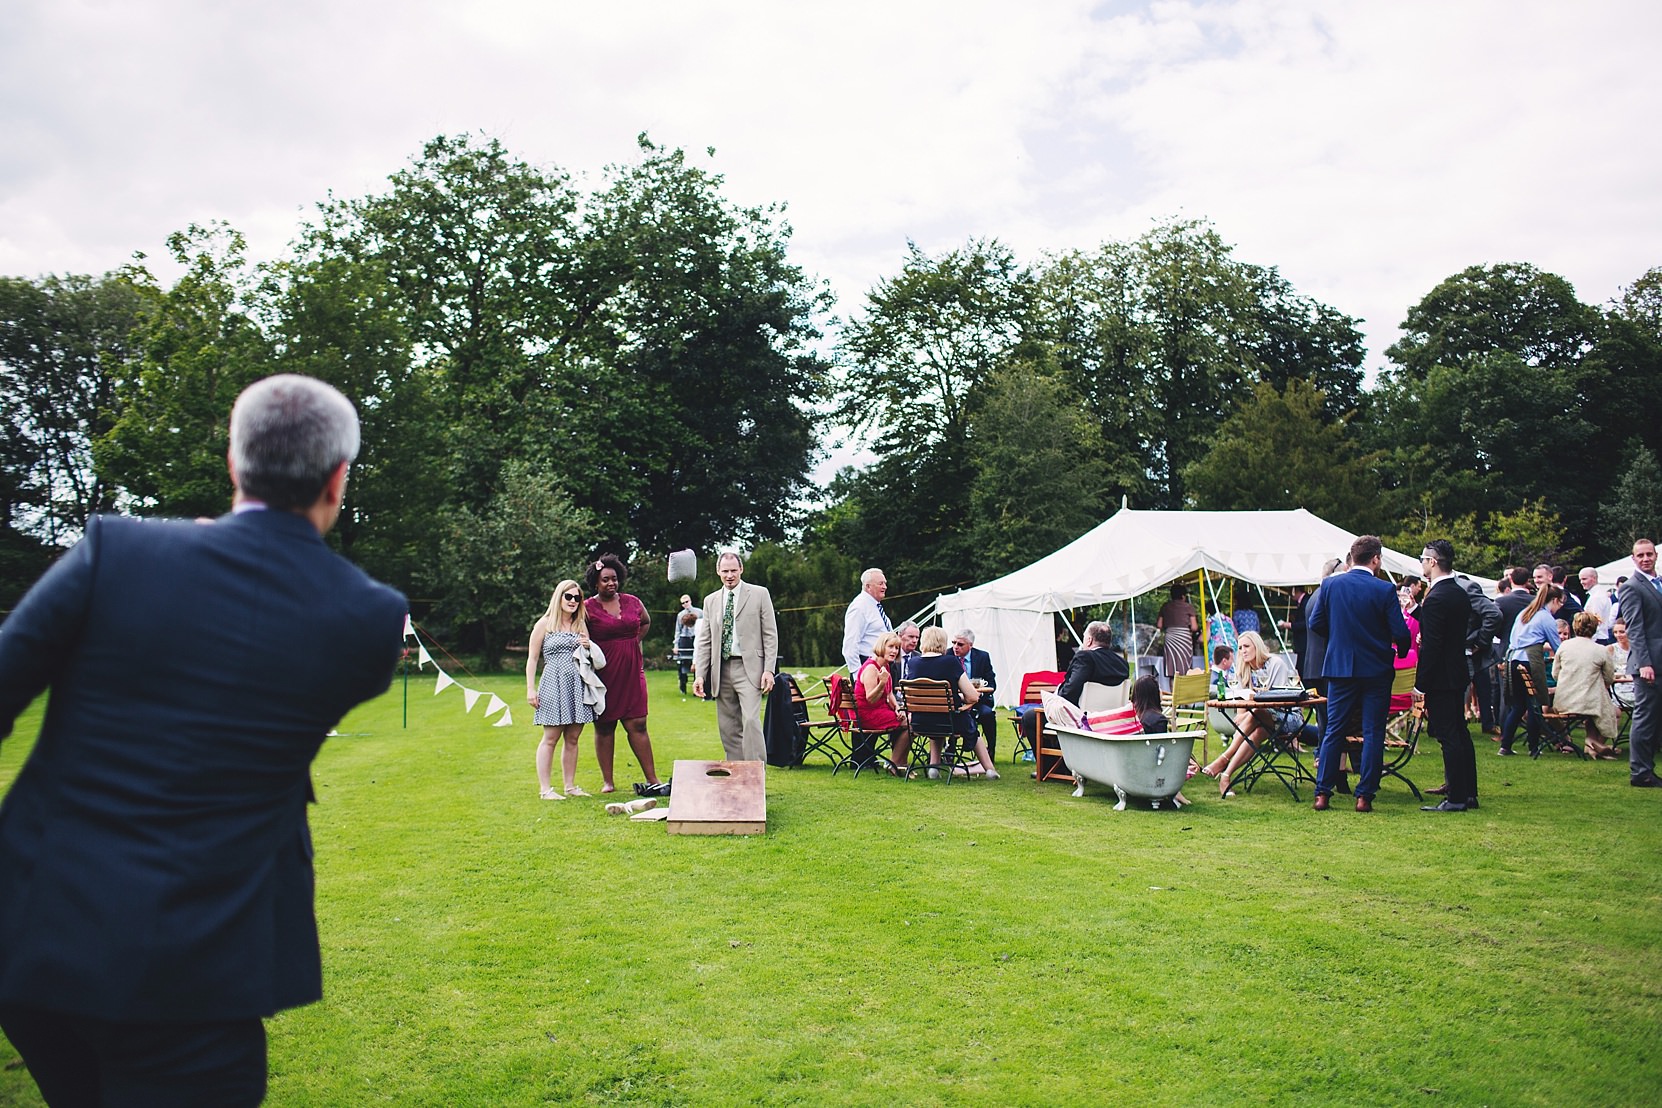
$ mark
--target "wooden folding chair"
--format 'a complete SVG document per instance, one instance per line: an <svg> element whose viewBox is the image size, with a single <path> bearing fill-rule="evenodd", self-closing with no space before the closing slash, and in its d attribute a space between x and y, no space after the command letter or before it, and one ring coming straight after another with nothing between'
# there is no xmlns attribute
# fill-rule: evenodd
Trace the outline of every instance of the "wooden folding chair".
<svg viewBox="0 0 1662 1108"><path fill-rule="evenodd" d="M830 711L829 698L826 692L809 695L793 682L792 707L797 728L804 738L802 765L815 753L826 755L834 768L847 757L849 750L843 743L843 729L838 719ZM825 714L823 718L814 718L816 708Z"/></svg>
<svg viewBox="0 0 1662 1108"><path fill-rule="evenodd" d="M853 681L841 681L837 686L839 695L831 710L841 730L846 748L840 760L833 766L833 777L843 768L852 768L856 777L865 769L876 769L879 756L877 749L877 740L890 732L868 730L860 727Z"/></svg>
<svg viewBox="0 0 1662 1108"><path fill-rule="evenodd" d="M1418 740L1424 729L1425 718L1422 704L1411 700L1417 681L1417 666L1395 671L1391 688L1391 697L1409 696L1411 704L1406 708L1387 715L1381 781L1387 776L1395 777L1408 787L1416 800L1423 800L1423 794L1403 770L1417 751ZM1361 735L1346 735L1346 750L1352 766L1359 769L1363 741Z"/></svg>
<svg viewBox="0 0 1662 1108"><path fill-rule="evenodd" d="M1044 696L1057 690L1060 683L1050 680L1032 680L1024 682L1025 692L1021 700L1021 706L1039 714L1036 733L1043 728L1042 710L1039 706ZM1015 734L1015 741L1013 745L1012 762L1020 762L1024 752L1032 757L1034 753L1034 746L1022 729L1022 713L1018 711L1010 720Z"/></svg>
<svg viewBox="0 0 1662 1108"><path fill-rule="evenodd" d="M1554 710L1549 697L1536 688L1534 675L1525 664L1517 667L1527 695L1532 699L1539 713L1546 740L1562 753L1573 753L1585 761L1587 756L1581 745L1572 740L1570 733L1573 728L1583 724L1581 716ZM1531 757L1538 758L1541 752L1541 744L1531 744Z"/></svg>
<svg viewBox="0 0 1662 1108"><path fill-rule="evenodd" d="M1172 678L1170 692L1162 694L1163 705L1172 731L1200 730L1207 731L1206 701L1210 695L1209 674L1204 671L1196 673L1180 675ZM1204 732L1201 739L1202 750L1201 763L1209 762L1208 746Z"/></svg>

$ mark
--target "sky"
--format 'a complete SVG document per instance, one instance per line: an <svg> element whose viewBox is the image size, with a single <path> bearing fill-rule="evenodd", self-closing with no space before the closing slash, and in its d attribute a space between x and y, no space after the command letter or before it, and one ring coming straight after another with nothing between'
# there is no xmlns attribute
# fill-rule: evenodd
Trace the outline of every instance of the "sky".
<svg viewBox="0 0 1662 1108"><path fill-rule="evenodd" d="M794 262L831 285L846 318L876 282L898 272L909 240L936 254L978 237L998 237L1024 259L1136 237L1164 217L1208 219L1240 260L1277 267L1298 291L1363 320L1371 374L1407 310L1442 279L1470 265L1526 261L1569 279L1583 301L1601 305L1662 260L1662 147L1655 135L1662 104L1662 7L1651 0L1249 0L1118 2L946 0L581 4L557 0L285 0L5 0L0 26L0 275L105 273L142 251L163 280L166 235L191 223L222 219L247 235L253 260L279 258L317 201L375 193L436 134L488 134L526 162L569 170L593 188L607 164L634 161L640 131L723 176L737 204L786 203Z"/></svg>

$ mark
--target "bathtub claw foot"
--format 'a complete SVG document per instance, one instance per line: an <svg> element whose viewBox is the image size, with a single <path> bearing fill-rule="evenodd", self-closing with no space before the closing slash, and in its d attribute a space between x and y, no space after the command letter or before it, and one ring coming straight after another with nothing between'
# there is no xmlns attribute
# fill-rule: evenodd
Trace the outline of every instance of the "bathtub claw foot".
<svg viewBox="0 0 1662 1108"><path fill-rule="evenodd" d="M1113 787L1119 802L1115 806L1114 810L1119 811L1125 811L1127 804L1127 798L1128 794L1116 783Z"/></svg>
<svg viewBox="0 0 1662 1108"><path fill-rule="evenodd" d="M1081 775L1076 774L1076 787L1071 795L1076 798L1084 796L1085 778Z"/></svg>

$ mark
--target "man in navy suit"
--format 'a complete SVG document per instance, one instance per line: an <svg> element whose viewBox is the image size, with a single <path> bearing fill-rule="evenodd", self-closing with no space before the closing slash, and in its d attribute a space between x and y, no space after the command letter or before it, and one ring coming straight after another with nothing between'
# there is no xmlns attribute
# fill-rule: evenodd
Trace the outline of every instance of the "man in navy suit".
<svg viewBox="0 0 1662 1108"><path fill-rule="evenodd" d="M1358 812L1369 812L1382 775L1385 721L1393 675L1392 645L1405 658L1412 642L1393 586L1375 576L1382 559L1382 544L1376 536L1361 536L1351 545L1351 568L1327 579L1321 587L1322 603L1310 617L1310 629L1327 637L1323 667L1328 683L1327 721L1318 756L1318 777L1314 808L1324 812L1338 779L1347 726L1355 709L1360 709L1363 746L1355 806Z"/></svg>
<svg viewBox="0 0 1662 1108"><path fill-rule="evenodd" d="M1422 811L1457 812L1478 808L1474 749L1464 715L1464 695L1469 682L1466 652L1467 633L1472 620L1472 600L1462 585L1453 575L1454 547L1445 539L1427 541L1420 560L1430 586L1417 614L1422 628L1415 689L1423 694L1428 731L1442 746L1445 780L1443 801L1435 805L1423 807Z"/></svg>
<svg viewBox="0 0 1662 1108"><path fill-rule="evenodd" d="M989 758L996 756L997 709L993 706L991 694L996 688L996 675L988 652L974 647L975 637L973 630L963 629L954 634L951 643L953 651L963 662L966 675L982 689L981 699L970 709L980 728L987 745Z"/></svg>
<svg viewBox="0 0 1662 1108"><path fill-rule="evenodd" d="M0 808L0 1024L50 1104L252 1105L263 1099L266 1082L264 1017L322 995L309 831L310 765L325 736L350 708L386 690L402 648L406 601L329 550L322 537L334 525L359 437L356 411L338 391L313 379L283 374L257 382L241 394L231 412L229 462L234 511L211 523L99 517L29 592L0 630L0 738L9 734L18 714L48 687L52 692L38 740Z"/></svg>

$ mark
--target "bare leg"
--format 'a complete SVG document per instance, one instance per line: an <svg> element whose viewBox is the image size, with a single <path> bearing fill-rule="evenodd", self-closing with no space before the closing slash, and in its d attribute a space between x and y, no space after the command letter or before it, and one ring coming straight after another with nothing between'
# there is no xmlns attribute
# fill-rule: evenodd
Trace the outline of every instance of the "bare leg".
<svg viewBox="0 0 1662 1108"><path fill-rule="evenodd" d="M554 747L558 740L559 728L552 726L545 726L535 753L535 766L540 791L548 791L551 787L550 775Z"/></svg>
<svg viewBox="0 0 1662 1108"><path fill-rule="evenodd" d="M990 755L984 738L978 738L975 744L974 752L983 769L986 773L996 777L997 772Z"/></svg>
<svg viewBox="0 0 1662 1108"><path fill-rule="evenodd" d="M623 720L623 724L629 744L648 784L658 784L658 779L655 769L653 752L647 728L646 716Z"/></svg>
<svg viewBox="0 0 1662 1108"><path fill-rule="evenodd" d="M561 729L564 743L561 754L562 774L566 791L570 792L575 786L575 775L578 759L578 742L583 728L583 724L570 724Z"/></svg>
<svg viewBox="0 0 1662 1108"><path fill-rule="evenodd" d="M602 793L610 793L616 791L613 775L616 721L597 721L594 725L594 743L597 764L602 776Z"/></svg>
<svg viewBox="0 0 1662 1108"><path fill-rule="evenodd" d="M897 768L903 770L908 766L908 762L912 738L910 731L902 729L893 733L893 741L891 747L891 764Z"/></svg>

